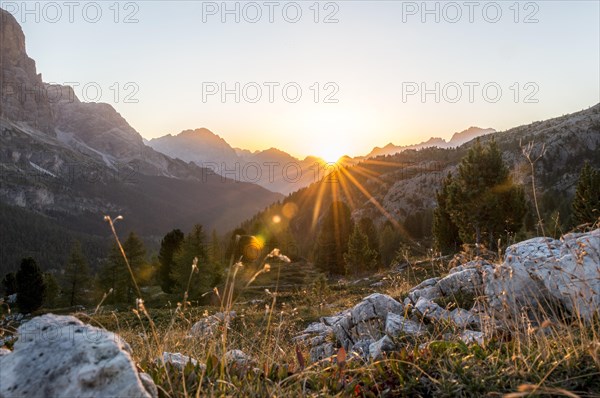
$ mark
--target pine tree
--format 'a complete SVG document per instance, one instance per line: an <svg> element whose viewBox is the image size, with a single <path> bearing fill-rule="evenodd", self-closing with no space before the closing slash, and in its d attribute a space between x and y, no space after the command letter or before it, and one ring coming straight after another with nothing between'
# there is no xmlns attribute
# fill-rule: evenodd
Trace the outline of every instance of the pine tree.
<svg viewBox="0 0 600 398"><path fill-rule="evenodd" d="M353 273L362 273L368 271L375 271L377 264L377 255L376 251L370 248L367 235L363 232L358 224L356 224L350 237L348 243L348 251L344 254L344 258L348 272Z"/></svg>
<svg viewBox="0 0 600 398"><path fill-rule="evenodd" d="M574 199L572 203L573 217L574 226L590 223L591 224L597 223L600 218L600 172L591 167L588 161L586 161L580 173Z"/></svg>
<svg viewBox="0 0 600 398"><path fill-rule="evenodd" d="M220 282L220 268L214 264L210 263L208 257L208 252L206 246L206 237L202 225L197 224L193 228L191 232L185 237L180 249L174 254L174 266L172 272L172 277L176 282L178 291L181 293L185 292L189 284L188 297L198 299L203 294L214 288ZM198 270L194 272L192 266L195 257L198 259L197 264Z"/></svg>
<svg viewBox="0 0 600 398"><path fill-rule="evenodd" d="M223 258L223 251L221 247L221 243L218 235L216 230L214 228L211 234L211 238L208 256L209 256L209 261L213 264L217 265L221 265L224 263Z"/></svg>
<svg viewBox="0 0 600 398"><path fill-rule="evenodd" d="M89 268L87 262L82 253L80 242L76 241L73 246L66 266L62 280L62 290L67 300L68 305L73 306L77 304L81 304L84 300L85 292L88 287L90 280Z"/></svg>
<svg viewBox="0 0 600 398"><path fill-rule="evenodd" d="M172 293L176 282L172 277L171 274L173 266L173 258L175 253L179 250L184 239L184 235L182 231L178 229L175 229L165 235L161 242L161 245L158 257L160 264L158 275L159 282L163 291L166 293Z"/></svg>
<svg viewBox="0 0 600 398"><path fill-rule="evenodd" d="M106 293L111 292L105 302L113 304L125 302L127 299L130 281L130 277L124 260L117 244L115 242L111 248L108 257L105 262L98 277L98 282L102 293Z"/></svg>
<svg viewBox="0 0 600 398"><path fill-rule="evenodd" d="M135 233L131 232L123 244L123 248L126 254L128 261L133 273L138 286L143 285L147 278L144 272L148 263L146 257L146 250L144 244L141 240ZM131 280L131 276L129 274L127 293L127 301L130 302L134 300L136 294L134 282Z"/></svg>
<svg viewBox="0 0 600 398"><path fill-rule="evenodd" d="M350 210L346 204L342 202L333 202L329 208L323 220L317 240L315 251L315 265L325 272L333 274L346 274L346 268L344 258L344 254L348 249L348 243L349 237L352 231L352 222Z"/></svg>
<svg viewBox="0 0 600 398"><path fill-rule="evenodd" d="M382 264L386 267L390 265L395 258L395 254L401 243L401 236L399 232L390 223L384 225L383 229L380 235L379 251L381 255L381 260Z"/></svg>
<svg viewBox="0 0 600 398"><path fill-rule="evenodd" d="M361 231L367 236L369 248L375 251L376 255L376 260L378 263L380 259L379 246L379 237L378 232L371 218L366 217L362 217L358 223Z"/></svg>
<svg viewBox="0 0 600 398"><path fill-rule="evenodd" d="M17 286L16 281L16 276L14 272L11 272L6 274L2 281L2 285L4 290L4 296L8 296L12 295L16 293Z"/></svg>
<svg viewBox="0 0 600 398"><path fill-rule="evenodd" d="M441 190L437 192L436 196L437 200L437 206L434 211L433 220L433 233L436 249L444 254L456 252L462 244L459 235L459 229L451 218L448 200L449 189L453 183L453 179L450 172L447 177L443 180Z"/></svg>
<svg viewBox="0 0 600 398"><path fill-rule="evenodd" d="M113 244L108 257L99 275L98 282L103 293L113 290L107 299L107 303L115 303L132 302L136 295L135 286L121 252L117 244ZM136 234L132 232L128 236L122 245L138 285L146 279L144 272L148 266L146 258L146 250L143 243Z"/></svg>
<svg viewBox="0 0 600 398"><path fill-rule="evenodd" d="M44 306L47 308L55 308L57 304L57 300L59 296L60 292L60 288L58 283L56 279L52 273L46 273L43 274L45 288L44 301Z"/></svg>
<svg viewBox="0 0 600 398"><path fill-rule="evenodd" d="M288 226L281 232L279 240L279 245L278 247L284 255L288 256L292 261L296 261L296 260L300 255L298 246L292 232Z"/></svg>
<svg viewBox="0 0 600 398"><path fill-rule="evenodd" d="M460 162L458 175L448 187L447 196L448 209L451 219L458 228L460 240L466 243L487 243L490 249L496 249L496 240L506 233L515 233L521 228L526 210L526 204L523 190L513 184L507 168L503 162L501 152L493 139L485 149L478 140L464 159Z"/></svg>
<svg viewBox="0 0 600 398"><path fill-rule="evenodd" d="M33 258L24 258L16 275L17 299L17 304L21 312L25 313L29 313L34 311L41 307L44 298L45 288L43 274Z"/></svg>

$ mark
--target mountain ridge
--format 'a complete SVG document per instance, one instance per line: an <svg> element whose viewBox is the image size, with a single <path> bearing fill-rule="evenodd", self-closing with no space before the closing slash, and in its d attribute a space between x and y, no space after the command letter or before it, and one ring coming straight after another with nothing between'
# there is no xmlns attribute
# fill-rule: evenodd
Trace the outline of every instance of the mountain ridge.
<svg viewBox="0 0 600 398"><path fill-rule="evenodd" d="M455 132L449 141L439 137L432 137L427 140L417 144L413 144L402 146L398 146L390 142L384 148L376 147L364 158L371 158L381 156L393 155L405 150L426 148L431 147L448 148L460 146L478 137L496 132L496 130L491 128L481 128L472 126L467 129L460 132Z"/></svg>
<svg viewBox="0 0 600 398"><path fill-rule="evenodd" d="M324 162L320 158L308 156L301 160L280 149L272 147L262 150L251 151L246 149L234 148L224 139L217 134L206 128L185 130L175 135L170 134L149 140L148 145L154 149L169 156L193 163L199 166L209 168L219 175L226 176L233 176L240 181L255 183L271 191L286 195L314 182L314 169L321 167Z"/></svg>
<svg viewBox="0 0 600 398"><path fill-rule="evenodd" d="M222 137L206 128L184 130L177 135L169 134L148 141L148 145L156 150L174 158L178 158L188 162L193 162L198 165L211 167L217 174L228 175L239 168L240 172L237 173L242 181L254 182L272 191L288 194L316 182L315 178L305 178L315 175L315 169L327 168L324 161L316 156L308 155L303 159L299 159L281 149L272 147L262 150L251 151L243 148L234 148ZM438 137L432 137L425 141L418 144L399 146L389 143L382 148L376 147L367 155L352 157L345 155L339 160L340 164L347 165L354 164L364 159L380 156L392 155L405 150L432 147L446 148L459 146L477 137L495 132L495 129L484 129L477 127L471 127L463 131L453 133L452 138L448 141ZM282 174L284 168L291 169L305 177L298 180L278 175L273 179L273 167L280 167ZM259 167L260 178L255 174L245 175L241 171L249 167L255 168Z"/></svg>

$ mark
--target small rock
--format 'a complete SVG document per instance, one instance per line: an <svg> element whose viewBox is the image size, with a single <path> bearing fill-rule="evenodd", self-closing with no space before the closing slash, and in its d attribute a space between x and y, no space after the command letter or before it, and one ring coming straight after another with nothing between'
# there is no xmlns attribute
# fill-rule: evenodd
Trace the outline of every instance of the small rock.
<svg viewBox="0 0 600 398"><path fill-rule="evenodd" d="M389 312L401 314L403 313L403 305L398 301L387 295L375 293L365 298L351 310L351 316L353 324L357 324L361 322L375 318L379 318L384 320Z"/></svg>
<svg viewBox="0 0 600 398"><path fill-rule="evenodd" d="M315 346L320 345L326 342L329 336L330 335L325 334L321 334L314 337L309 340L309 344L312 346Z"/></svg>
<svg viewBox="0 0 600 398"><path fill-rule="evenodd" d="M437 299L443 295L440 289L437 285L432 286L428 286L418 289L413 289L409 292L407 297L412 303L416 303L421 297L431 300Z"/></svg>
<svg viewBox="0 0 600 398"><path fill-rule="evenodd" d="M254 359L242 351L238 349L228 351L225 355L225 359L228 364L234 364L238 366L238 367L242 367L250 365L254 363Z"/></svg>
<svg viewBox="0 0 600 398"><path fill-rule="evenodd" d="M185 355L178 353L163 352L163 361L167 364L171 365L179 370L183 370L187 364L191 362L194 366L198 365L198 361L195 359Z"/></svg>
<svg viewBox="0 0 600 398"><path fill-rule="evenodd" d="M483 285L480 272L474 268L468 268L461 271L451 273L437 282L437 286L444 296L451 296L459 294L469 294L474 295L483 291Z"/></svg>
<svg viewBox="0 0 600 398"><path fill-rule="evenodd" d="M457 308L451 311L442 308L437 304L425 298L421 297L415 305L415 311L424 318L434 322L445 321L450 321L459 327L464 328L471 325L475 325L479 323L479 317L467 310L461 308Z"/></svg>
<svg viewBox="0 0 600 398"><path fill-rule="evenodd" d="M384 352L388 352L394 350L396 347L393 341L386 335L383 338L369 345L369 355L371 359L380 359L383 355Z"/></svg>
<svg viewBox="0 0 600 398"><path fill-rule="evenodd" d="M407 319L400 315L390 313L387 318L385 328L385 334L391 337L396 337L402 334L405 334L413 336L421 336L426 332L426 328L421 324Z"/></svg>
<svg viewBox="0 0 600 398"><path fill-rule="evenodd" d="M353 342L351 330L353 326L350 314L347 314L331 327L337 339L341 346L348 350Z"/></svg>
<svg viewBox="0 0 600 398"><path fill-rule="evenodd" d="M310 334L303 334L299 335L292 337L292 341L297 342L304 342L310 338L311 338L312 335Z"/></svg>
<svg viewBox="0 0 600 398"><path fill-rule="evenodd" d="M225 322L229 322L236 317L236 311L230 311L229 313L219 312L215 314L202 319L195 323L192 327L190 331L190 337L209 337L214 335L217 331L220 325L221 325Z"/></svg>
<svg viewBox="0 0 600 398"><path fill-rule="evenodd" d="M467 310L461 308L457 308L449 312L449 317L452 322L459 327L464 328L470 326L479 325L479 317Z"/></svg>
<svg viewBox="0 0 600 398"><path fill-rule="evenodd" d="M352 347L351 352L355 353L361 358L365 360L369 358L369 349L370 345L374 343L374 340L370 339L361 339L356 342Z"/></svg>
<svg viewBox="0 0 600 398"><path fill-rule="evenodd" d="M329 326L323 323L319 322L313 322L301 333L306 334L316 334L331 333L333 329Z"/></svg>
<svg viewBox="0 0 600 398"><path fill-rule="evenodd" d="M351 310L352 309L347 309L332 316L324 317L323 316L320 320L321 322L328 326L333 326L340 321L349 316L350 316Z"/></svg>
<svg viewBox="0 0 600 398"><path fill-rule="evenodd" d="M450 319L449 313L450 312L442 308L437 304L430 300L421 296L415 305L413 312L415 312L424 318L433 321L438 321L444 319Z"/></svg>
<svg viewBox="0 0 600 398"><path fill-rule="evenodd" d="M449 270L449 274L458 273L456 272L461 272L468 269L477 269L481 270L481 269L489 266L493 266L492 264L485 260L473 260L475 261L470 261L466 263L455 267Z"/></svg>
<svg viewBox="0 0 600 398"><path fill-rule="evenodd" d="M316 362L326 358L328 358L334 355L336 351L333 343L326 343L312 348L309 354L311 362Z"/></svg>
<svg viewBox="0 0 600 398"><path fill-rule="evenodd" d="M411 291L416 290L424 289L425 288L435 286L437 283L441 278L439 277L433 277L435 278L430 278L423 281L411 289Z"/></svg>
<svg viewBox="0 0 600 398"><path fill-rule="evenodd" d="M459 336L460 339L467 344L477 343L478 344L482 346L484 345L484 333L477 331L468 330L464 330Z"/></svg>

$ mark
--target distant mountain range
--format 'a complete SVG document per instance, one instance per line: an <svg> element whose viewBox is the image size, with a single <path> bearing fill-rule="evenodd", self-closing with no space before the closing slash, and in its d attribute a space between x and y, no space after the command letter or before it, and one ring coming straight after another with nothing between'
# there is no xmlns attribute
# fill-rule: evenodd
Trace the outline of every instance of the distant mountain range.
<svg viewBox="0 0 600 398"><path fill-rule="evenodd" d="M433 137L426 141L418 144L403 146L397 146L391 143L382 148L376 147L365 157L367 158L371 158L379 156L384 156L393 155L406 150L415 149L419 149L431 147L446 148L458 147L478 137L496 132L496 130L491 128L484 129L477 127L471 127L461 132L454 133L450 141L447 141L442 138L437 137Z"/></svg>
<svg viewBox="0 0 600 398"><path fill-rule="evenodd" d="M186 130L176 135L168 135L146 141L147 145L171 157L194 163L199 166L210 168L220 175L237 178L241 181L256 183L272 191L281 193L286 195L319 180L322 176L338 166L328 165L318 157L310 156L300 160L281 150L273 148L262 151L251 151L244 149L234 148L218 135L205 128L194 130ZM441 138L433 138L419 144L406 146L397 146L391 143L382 148L376 147L367 155L354 158L346 156L337 162L347 165L353 165L364 159L380 156L387 156L411 149L418 149L430 147L449 148L459 146L479 136L494 133L494 129L482 129L475 126L468 129L454 134L449 142Z"/></svg>
<svg viewBox="0 0 600 398"><path fill-rule="evenodd" d="M193 130L186 130L176 135L168 135L147 141L147 145L171 157L194 163L199 166L213 170L216 174L246 182L254 183L275 192L288 194L319 180L317 173L325 168L325 162L317 157L307 157L301 160L296 158L285 152L275 148L254 152L243 149L231 147L224 139L205 128Z"/></svg>

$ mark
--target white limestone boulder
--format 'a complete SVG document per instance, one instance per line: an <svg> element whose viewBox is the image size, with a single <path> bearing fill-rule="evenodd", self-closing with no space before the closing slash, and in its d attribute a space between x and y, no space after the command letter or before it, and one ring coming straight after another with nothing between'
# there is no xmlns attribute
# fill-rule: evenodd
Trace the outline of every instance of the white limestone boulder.
<svg viewBox="0 0 600 398"><path fill-rule="evenodd" d="M46 397L50 396L91 397L124 396L144 398L157 397L156 387L149 376L138 373L128 344L115 334L83 323L75 317L47 314L33 319L21 325L17 330L18 338L11 353L0 356L0 397Z"/></svg>
<svg viewBox="0 0 600 398"><path fill-rule="evenodd" d="M558 240L546 238L535 238L511 246L507 249L504 262L484 274L485 293L489 304L493 309L499 312L518 313L523 307L534 308L551 304L559 304L572 313L578 313L583 319L590 320L600 310L600 229L587 233L569 234Z"/></svg>

